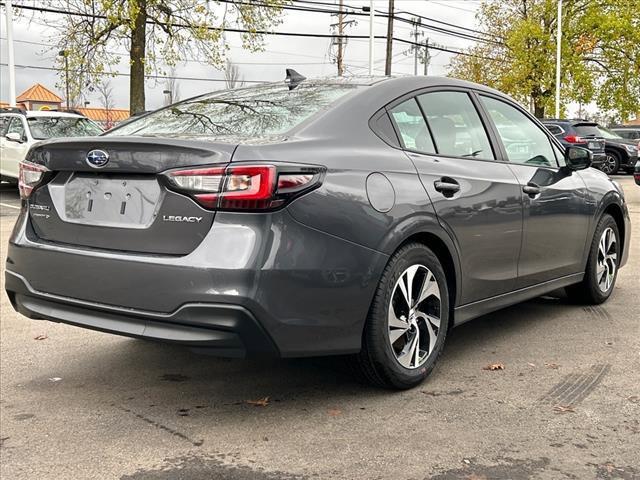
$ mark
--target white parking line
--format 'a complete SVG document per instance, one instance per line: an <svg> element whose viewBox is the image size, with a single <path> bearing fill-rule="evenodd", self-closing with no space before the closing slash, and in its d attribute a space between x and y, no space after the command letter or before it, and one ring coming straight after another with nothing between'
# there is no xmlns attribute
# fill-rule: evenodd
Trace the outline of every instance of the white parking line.
<svg viewBox="0 0 640 480"><path fill-rule="evenodd" d="M2 203L0 203L0 207L1 206L9 208L18 209L18 210L22 208L20 207L8 204Z"/></svg>

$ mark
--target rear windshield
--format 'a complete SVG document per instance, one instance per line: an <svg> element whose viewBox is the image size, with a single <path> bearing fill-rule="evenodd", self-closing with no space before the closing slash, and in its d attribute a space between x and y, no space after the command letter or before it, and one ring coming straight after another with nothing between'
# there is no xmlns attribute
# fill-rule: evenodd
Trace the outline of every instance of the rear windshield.
<svg viewBox="0 0 640 480"><path fill-rule="evenodd" d="M102 129L96 124L87 118L71 117L52 117L28 117L27 121L33 138L37 140L42 140L51 138L62 137L95 136L102 133Z"/></svg>
<svg viewBox="0 0 640 480"><path fill-rule="evenodd" d="M586 137L600 137L601 135L600 131L597 125L593 124L584 124L580 125L575 125L574 127L579 136Z"/></svg>
<svg viewBox="0 0 640 480"><path fill-rule="evenodd" d="M178 103L145 116L110 131L107 135L164 136L184 135L205 136L261 136L283 134L301 123L312 115L327 107L341 97L358 87L351 84L302 84L292 90L281 83L250 88L217 92Z"/></svg>

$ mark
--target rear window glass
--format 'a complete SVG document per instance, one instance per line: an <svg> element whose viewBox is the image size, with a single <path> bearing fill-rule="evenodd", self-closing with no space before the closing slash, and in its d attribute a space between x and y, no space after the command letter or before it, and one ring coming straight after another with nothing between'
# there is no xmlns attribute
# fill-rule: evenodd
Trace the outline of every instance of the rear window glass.
<svg viewBox="0 0 640 480"><path fill-rule="evenodd" d="M58 117L52 116L50 117L29 117L27 120L31 134L34 139L41 140L59 137L70 137L93 136L99 135L103 132L99 126L87 118L69 117Z"/></svg>
<svg viewBox="0 0 640 480"><path fill-rule="evenodd" d="M596 125L575 125L574 127L579 136L586 137L592 136L593 137L600 137L601 135L600 131Z"/></svg>
<svg viewBox="0 0 640 480"><path fill-rule="evenodd" d="M324 109L346 94L355 90L359 86L350 84L302 84L290 91L288 86L280 83L250 88L217 92L178 103L140 118L109 132L108 135L170 136L177 135L210 136L261 136L282 134L292 129L314 114Z"/></svg>

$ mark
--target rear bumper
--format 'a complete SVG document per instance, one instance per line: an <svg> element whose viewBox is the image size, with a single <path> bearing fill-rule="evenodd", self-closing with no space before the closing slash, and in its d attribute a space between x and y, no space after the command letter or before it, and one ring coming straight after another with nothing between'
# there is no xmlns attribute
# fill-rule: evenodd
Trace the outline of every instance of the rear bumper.
<svg viewBox="0 0 640 480"><path fill-rule="evenodd" d="M214 304L187 304L168 314L113 307L47 294L34 290L25 278L11 271L6 271L6 287L11 303L17 311L28 318L48 320L126 336L179 344L227 357L243 357L249 355L277 356L279 352L273 341L252 314L242 306Z"/></svg>
<svg viewBox="0 0 640 480"><path fill-rule="evenodd" d="M6 290L18 311L32 318L42 318L123 335L141 337L216 350L222 355L278 354L287 357L353 353L360 350L362 330L377 283L389 257L384 254L302 225L285 210L268 214L236 214L219 212L212 228L199 246L187 256L137 255L48 243L37 239L24 210L18 220L9 244L6 266Z"/></svg>

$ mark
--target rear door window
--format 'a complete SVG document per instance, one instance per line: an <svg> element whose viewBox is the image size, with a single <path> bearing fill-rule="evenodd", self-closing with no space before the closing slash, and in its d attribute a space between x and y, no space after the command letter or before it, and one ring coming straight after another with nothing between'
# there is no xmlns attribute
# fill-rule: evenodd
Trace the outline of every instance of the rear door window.
<svg viewBox="0 0 640 480"><path fill-rule="evenodd" d="M522 112L513 106L499 100L481 95L480 98L496 127L505 149L510 162L534 165L557 166L556 158L549 138L544 131Z"/></svg>
<svg viewBox="0 0 640 480"><path fill-rule="evenodd" d="M434 146L424 118L415 98L412 98L392 108L389 112L395 124L401 139L404 148L424 153L436 153Z"/></svg>
<svg viewBox="0 0 640 480"><path fill-rule="evenodd" d="M558 125L552 124L545 124L545 126L552 134L557 135L558 135L564 132L563 131Z"/></svg>
<svg viewBox="0 0 640 480"><path fill-rule="evenodd" d="M442 91L423 94L417 97L421 107L427 117L427 121L434 138L436 150L440 155L491 160L495 159L488 136L479 115L468 94L464 92L454 91Z"/></svg>

